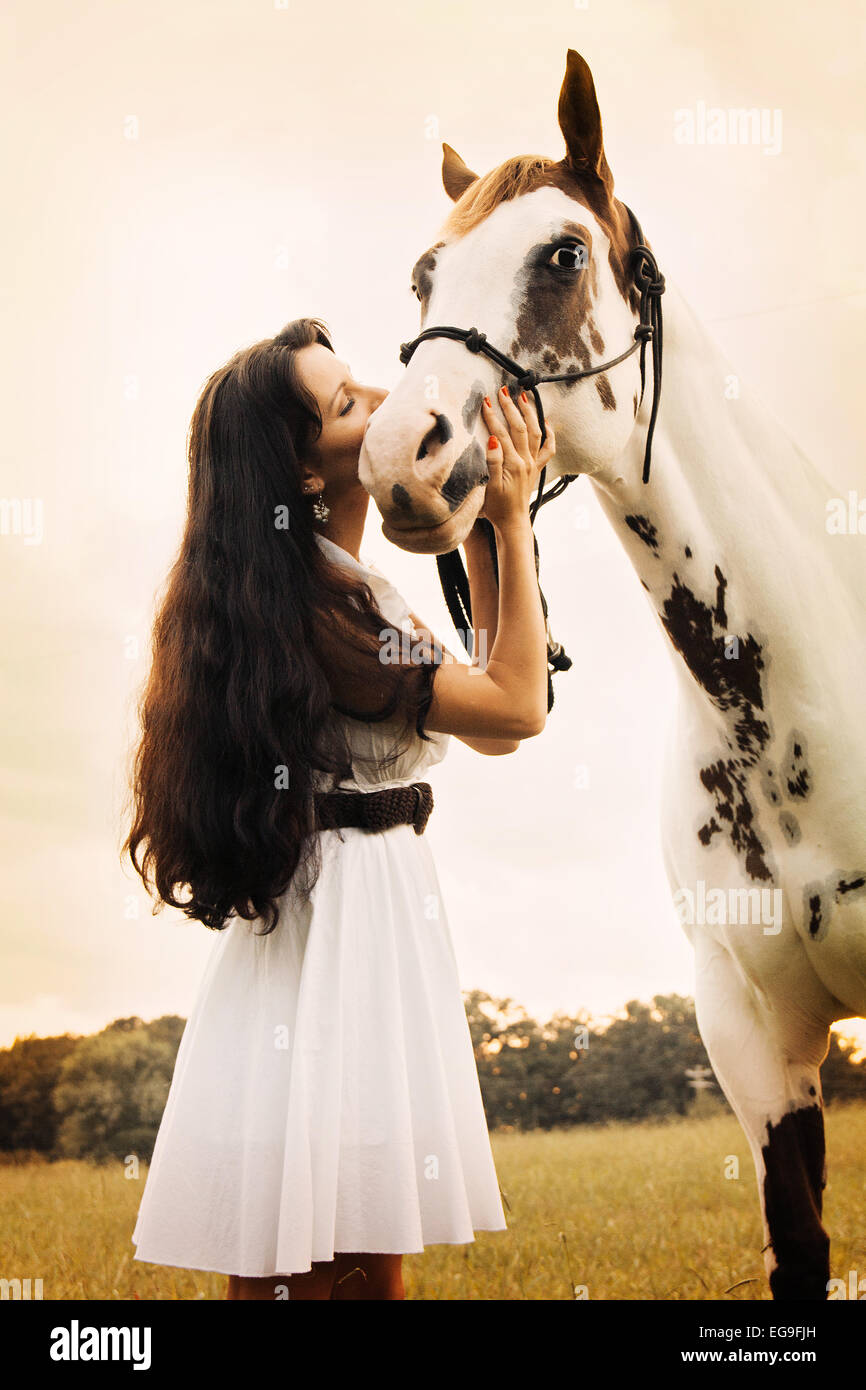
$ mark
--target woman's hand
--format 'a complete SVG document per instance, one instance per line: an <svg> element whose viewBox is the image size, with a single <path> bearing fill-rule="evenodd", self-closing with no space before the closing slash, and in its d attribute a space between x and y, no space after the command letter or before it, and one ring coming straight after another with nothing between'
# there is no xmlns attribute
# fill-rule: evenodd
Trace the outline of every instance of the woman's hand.
<svg viewBox="0 0 866 1390"><path fill-rule="evenodd" d="M556 451L553 430L548 425L545 443L541 447L541 430L534 402L523 391L515 404L505 386L498 395L502 416L496 414L489 397L485 397L481 409L489 435L487 462L489 475L484 504L479 514L498 528L514 519L526 515L542 469Z"/></svg>

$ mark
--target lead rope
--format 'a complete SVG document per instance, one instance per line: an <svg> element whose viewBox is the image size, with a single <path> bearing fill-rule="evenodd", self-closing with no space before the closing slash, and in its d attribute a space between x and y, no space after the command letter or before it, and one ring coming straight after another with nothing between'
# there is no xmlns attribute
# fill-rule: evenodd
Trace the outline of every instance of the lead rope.
<svg viewBox="0 0 866 1390"><path fill-rule="evenodd" d="M660 272L652 252L643 242L642 237L632 253L634 264L634 277L640 291L640 321L636 333L640 340L641 404L643 400L645 385L645 357L647 340L652 343L653 397L648 427L642 479L645 485L649 480L652 441L661 394L662 368L663 327L661 297L665 290L664 276Z"/></svg>
<svg viewBox="0 0 866 1390"><path fill-rule="evenodd" d="M459 549L435 556L441 585L451 620L469 656L474 658L475 633L472 621L471 601L468 580ZM547 637L548 683L548 714L553 707L554 696L552 672L568 670L573 664L560 643L555 642L550 631L547 603L539 581L539 592ZM479 518L475 524L482 528L488 542L495 578L498 586L499 573L495 534L492 524L485 518ZM533 533L535 568L538 579L540 559L537 539Z"/></svg>

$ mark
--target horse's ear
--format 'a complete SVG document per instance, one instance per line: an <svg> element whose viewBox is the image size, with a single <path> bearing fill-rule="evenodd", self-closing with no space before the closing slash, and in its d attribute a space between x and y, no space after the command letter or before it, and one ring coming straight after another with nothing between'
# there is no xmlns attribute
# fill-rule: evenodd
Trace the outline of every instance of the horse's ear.
<svg viewBox="0 0 866 1390"><path fill-rule="evenodd" d="M603 183L609 195L613 194L613 178L604 154L601 117L591 72L586 62L576 50L568 49L566 71L559 98L558 120L567 148L566 164L574 173L593 175Z"/></svg>
<svg viewBox="0 0 866 1390"><path fill-rule="evenodd" d="M451 199L456 202L467 188L479 177L472 171L468 167L454 149L448 144L443 142L442 180L446 192Z"/></svg>

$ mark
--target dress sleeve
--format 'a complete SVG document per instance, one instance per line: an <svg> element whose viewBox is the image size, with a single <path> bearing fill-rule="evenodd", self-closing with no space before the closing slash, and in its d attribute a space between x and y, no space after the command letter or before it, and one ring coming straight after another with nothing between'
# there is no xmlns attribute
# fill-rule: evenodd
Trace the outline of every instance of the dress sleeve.
<svg viewBox="0 0 866 1390"><path fill-rule="evenodd" d="M423 728L432 701L434 677L443 656L441 647L432 645L415 631L408 603L386 577L373 567L368 567L367 582L385 626L393 631L391 655L396 651L398 659L380 660L384 646L377 653L363 653L348 643L337 643L332 652L328 665L333 707L342 716L370 723L397 721L412 729L419 738L429 743L431 737Z"/></svg>
<svg viewBox="0 0 866 1390"><path fill-rule="evenodd" d="M424 725L432 701L434 680L438 664L428 644L419 640L411 642L411 652L407 659L384 664L374 657L359 657L358 653L346 654L343 661L338 663L330 679L333 706L338 713L346 717L372 723L394 720L404 721L411 725L419 737L427 739Z"/></svg>

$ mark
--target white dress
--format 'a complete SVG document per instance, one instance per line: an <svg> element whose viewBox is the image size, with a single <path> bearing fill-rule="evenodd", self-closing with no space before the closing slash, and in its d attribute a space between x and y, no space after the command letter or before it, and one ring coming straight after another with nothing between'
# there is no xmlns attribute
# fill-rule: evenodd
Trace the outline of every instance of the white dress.
<svg viewBox="0 0 866 1390"><path fill-rule="evenodd" d="M447 918L427 837L406 824L373 834L354 827L321 832L322 870L307 906L288 888L274 932L236 918L218 935L184 1031L132 1239L139 1261L253 1277L309 1271L312 1261L332 1261L336 1252L417 1253L430 1244L472 1242L475 1230L503 1230L506 1226ZM429 745L412 733L408 752L386 769L360 762L346 788L388 787L423 780L425 770L445 757L450 735L432 735ZM408 605L380 572L319 535L328 557L365 576L387 621L411 631ZM353 752L381 755L393 743L394 726L346 720Z"/></svg>

